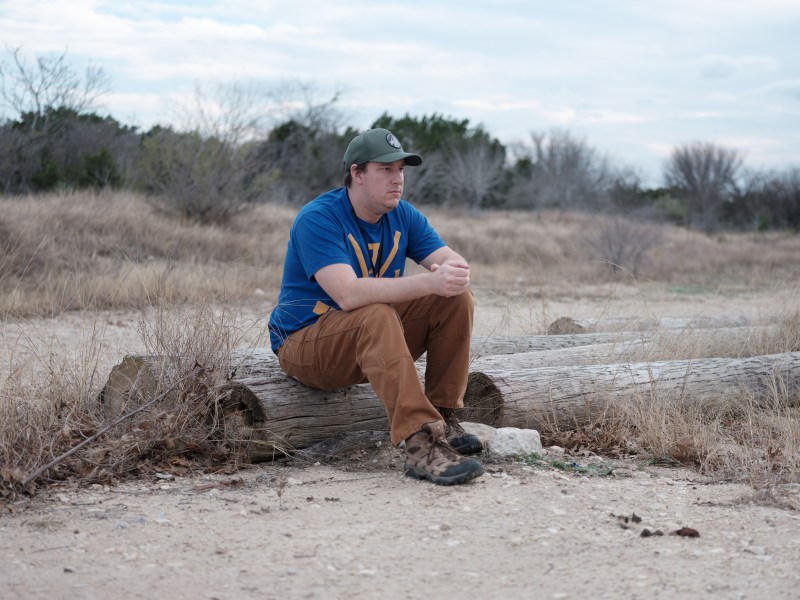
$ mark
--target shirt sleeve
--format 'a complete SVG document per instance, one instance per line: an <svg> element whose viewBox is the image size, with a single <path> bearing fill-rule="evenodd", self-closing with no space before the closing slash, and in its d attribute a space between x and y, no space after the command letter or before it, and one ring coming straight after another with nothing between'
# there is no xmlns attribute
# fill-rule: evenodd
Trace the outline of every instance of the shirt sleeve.
<svg viewBox="0 0 800 600"><path fill-rule="evenodd" d="M408 257L417 263L419 263L431 254L440 248L447 245L432 226L424 215L412 205L408 204L407 216L409 237L408 252Z"/></svg>
<svg viewBox="0 0 800 600"><path fill-rule="evenodd" d="M313 278L314 274L322 268L334 264L351 264L345 242L344 233L340 223L329 215L319 212L307 212L297 219L292 229L291 236L304 271L309 280Z"/></svg>

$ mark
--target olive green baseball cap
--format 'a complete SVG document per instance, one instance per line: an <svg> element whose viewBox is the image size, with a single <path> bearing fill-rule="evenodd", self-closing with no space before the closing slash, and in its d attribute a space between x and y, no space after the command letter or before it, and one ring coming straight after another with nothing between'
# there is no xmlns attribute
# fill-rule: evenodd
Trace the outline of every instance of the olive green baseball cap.
<svg viewBox="0 0 800 600"><path fill-rule="evenodd" d="M354 138L348 146L344 155L344 166L347 171L352 164L362 164L368 162L390 163L399 160L404 160L406 165L417 166L422 163L422 157L416 154L404 152L399 140L388 130L381 128L366 130Z"/></svg>

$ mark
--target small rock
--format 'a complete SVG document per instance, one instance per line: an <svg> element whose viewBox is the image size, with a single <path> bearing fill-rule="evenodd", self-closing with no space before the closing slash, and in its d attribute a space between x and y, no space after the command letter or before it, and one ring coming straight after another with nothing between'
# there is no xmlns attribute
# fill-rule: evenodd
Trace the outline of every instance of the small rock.
<svg viewBox="0 0 800 600"><path fill-rule="evenodd" d="M555 335L574 334L585 333L586 329L575 320L569 317L560 317L549 325L547 331L548 335Z"/></svg>
<svg viewBox="0 0 800 600"><path fill-rule="evenodd" d="M644 528L641 533L641 537L662 536L664 535L662 531L660 529L652 530L652 531L648 528Z"/></svg>
<svg viewBox="0 0 800 600"><path fill-rule="evenodd" d="M673 532L673 535L677 535L683 537L687 537L696 538L700 537L699 532L695 529L688 527L683 527Z"/></svg>
<svg viewBox="0 0 800 600"><path fill-rule="evenodd" d="M757 546L749 546L744 549L744 551L757 556L766 556L766 551L763 547Z"/></svg>
<svg viewBox="0 0 800 600"><path fill-rule="evenodd" d="M495 436L488 442L486 450L489 455L493 458L511 458L521 456L529 456L532 454L542 452L542 446L539 432L533 429L523 429L508 427L497 429Z"/></svg>

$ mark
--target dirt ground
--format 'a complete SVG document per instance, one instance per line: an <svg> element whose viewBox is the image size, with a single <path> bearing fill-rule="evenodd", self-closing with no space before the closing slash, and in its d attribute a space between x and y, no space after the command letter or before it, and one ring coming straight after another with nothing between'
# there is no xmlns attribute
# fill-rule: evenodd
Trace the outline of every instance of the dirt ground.
<svg viewBox="0 0 800 600"><path fill-rule="evenodd" d="M711 482L692 470L651 465L644 460L612 460L596 456L568 457L552 448L535 464L485 461L486 474L467 485L443 488L404 477L400 452L384 445L374 451L334 464L275 463L254 465L233 474L159 475L114 486L60 486L0 516L0 598L278 598L800 598L800 484L790 483L767 492L739 483ZM614 286L532 301L527 294L498 296L477 290L476 335L539 333L546 322L564 315L578 319L727 317L740 323L761 323L796 303L797 290L704 294L623 288ZM87 339L100 337L108 368L138 348L135 314L115 312L0 325L0 348L5 363L26 353L78 353ZM262 319L255 305L249 309L254 327L248 342L260 340ZM27 348L24 340L39 340L35 349Z"/></svg>

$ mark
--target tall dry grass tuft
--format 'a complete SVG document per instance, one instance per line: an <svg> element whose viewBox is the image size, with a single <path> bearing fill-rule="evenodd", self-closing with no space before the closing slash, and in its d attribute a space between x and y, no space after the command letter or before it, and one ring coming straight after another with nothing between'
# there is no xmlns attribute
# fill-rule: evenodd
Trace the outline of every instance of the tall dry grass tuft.
<svg viewBox="0 0 800 600"><path fill-rule="evenodd" d="M34 353L20 347L21 361L10 360L8 375L0 388L0 496L11 502L49 482L73 479L86 483L105 482L158 469L184 472L196 468L235 468L243 441L232 424L222 419L222 406L227 397L227 382L233 370L233 348L240 348L248 327L236 314L204 304L191 307L155 310L141 321L140 332L146 353L160 358L157 379L145 397L133 393L117 414L106 414L98 395L104 383L99 376L102 348L99 334L87 340L78 359L52 350L44 362L29 359Z"/></svg>
<svg viewBox="0 0 800 600"><path fill-rule="evenodd" d="M37 478L29 480L29 475L95 430L102 420L95 397L100 384L97 368L101 346L99 342L102 332L95 329L82 345L78 356L69 355L51 347L44 360L36 359L37 351L27 345L45 343L46 340L23 338L13 350L5 366L6 376L0 387L0 495L8 496L18 492L33 492L40 482ZM66 475L65 466L61 465L48 475L50 479L62 478Z"/></svg>
<svg viewBox="0 0 800 600"><path fill-rule="evenodd" d="M756 397L746 387L731 396L707 395L699 398L686 393L656 395L641 393L606 400L600 410L601 417L591 425L569 430L548 429L541 432L544 443L564 446L571 450L588 450L604 454L637 455L662 463L691 465L716 478L746 482L757 487L784 482L800 482L800 377L787 380L772 374L767 397ZM749 334L721 344L701 340L714 337L713 330L702 330L682 335L665 335L654 337L656 347L650 350L646 360L673 360L714 356L751 356L800 351L800 314L795 313L776 320L776 326L754 328Z"/></svg>

